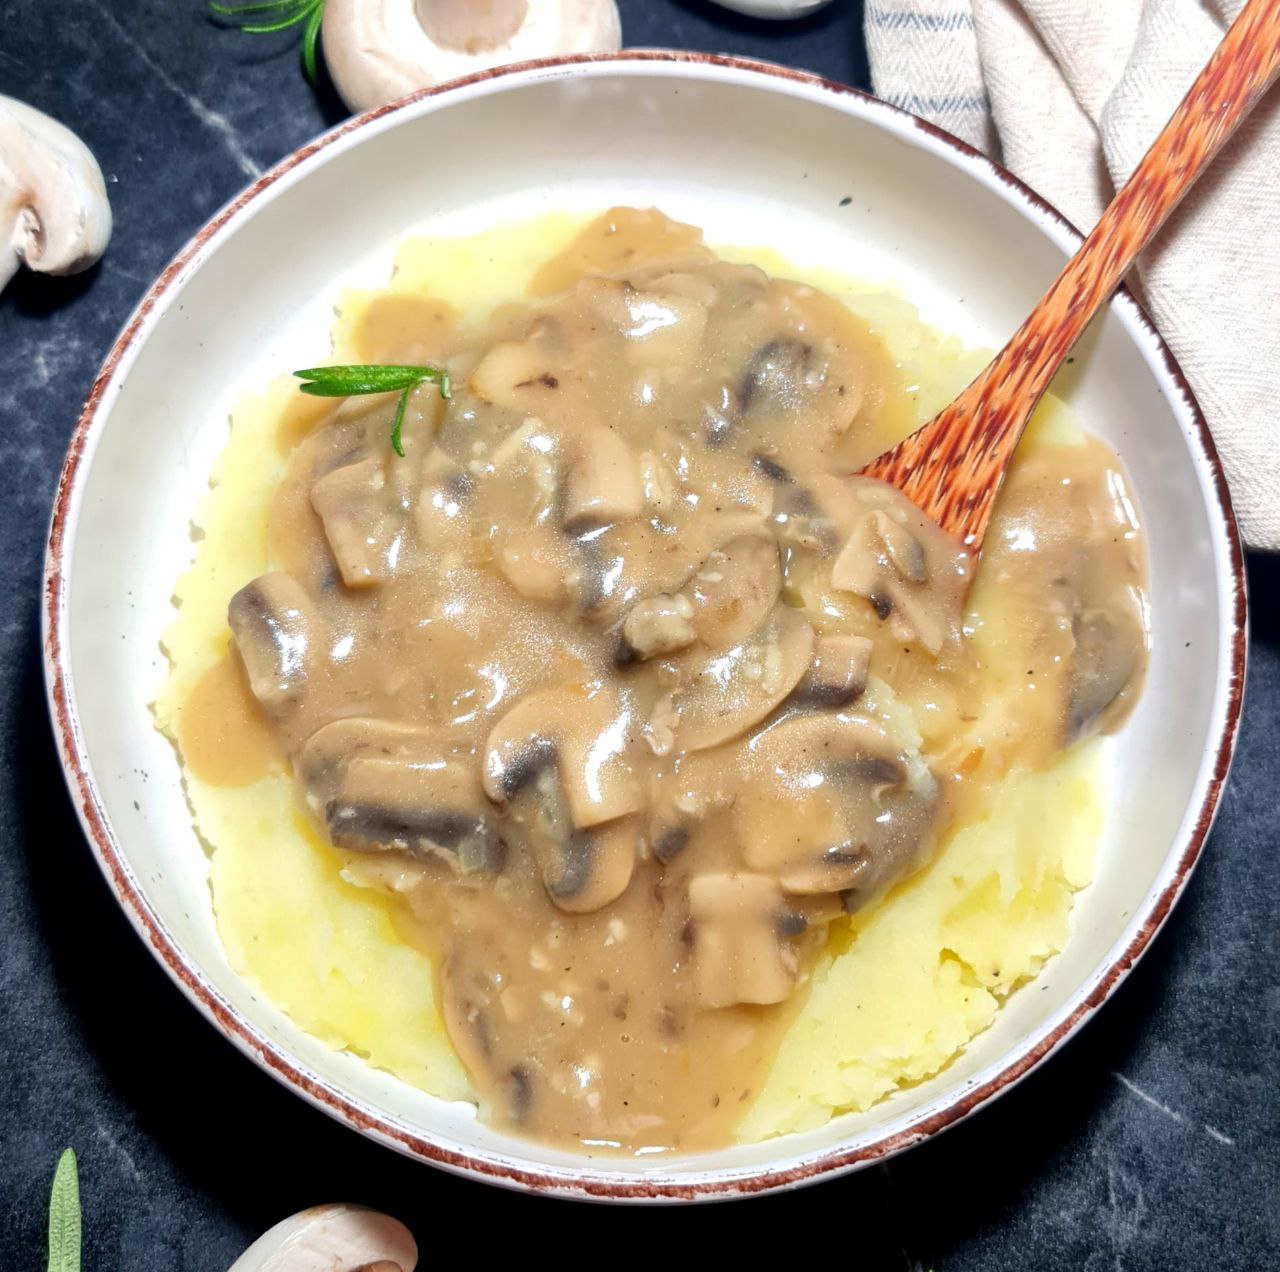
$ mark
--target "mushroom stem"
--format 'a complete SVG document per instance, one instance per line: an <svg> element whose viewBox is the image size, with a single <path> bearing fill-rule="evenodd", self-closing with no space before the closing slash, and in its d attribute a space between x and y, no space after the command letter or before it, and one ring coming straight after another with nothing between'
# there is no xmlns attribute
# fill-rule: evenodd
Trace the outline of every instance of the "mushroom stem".
<svg viewBox="0 0 1280 1272"><path fill-rule="evenodd" d="M418 21L432 42L442 47L470 54L489 52L508 43L524 24L528 13L528 0L416 0L415 8Z"/></svg>

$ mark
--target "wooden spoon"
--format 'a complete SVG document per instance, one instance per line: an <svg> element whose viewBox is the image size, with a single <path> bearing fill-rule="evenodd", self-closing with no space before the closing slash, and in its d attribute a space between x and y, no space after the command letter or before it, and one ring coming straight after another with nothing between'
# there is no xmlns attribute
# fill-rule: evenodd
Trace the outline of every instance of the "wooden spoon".
<svg viewBox="0 0 1280 1272"><path fill-rule="evenodd" d="M1249 0L1141 162L1073 257L1006 346L963 393L924 426L862 470L864 474L892 484L975 555L980 551L994 502L1018 442L1040 397L1094 314L1110 296L1125 272L1280 70L1280 0Z"/></svg>

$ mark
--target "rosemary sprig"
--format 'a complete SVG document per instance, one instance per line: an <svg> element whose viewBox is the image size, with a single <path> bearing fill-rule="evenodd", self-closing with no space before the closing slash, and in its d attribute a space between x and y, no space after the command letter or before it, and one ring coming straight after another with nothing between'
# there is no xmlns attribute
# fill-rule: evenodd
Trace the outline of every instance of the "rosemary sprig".
<svg viewBox="0 0 1280 1272"><path fill-rule="evenodd" d="M305 382L299 386L303 393L324 397L343 397L395 392L401 392L390 434L392 448L401 458L405 455L401 437L404 415L410 393L424 382L438 383L441 398L451 399L451 386L448 372L440 367L381 364L354 364L338 366L320 367L295 371L294 375Z"/></svg>
<svg viewBox="0 0 1280 1272"><path fill-rule="evenodd" d="M81 1214L76 1156L72 1149L66 1148L58 1160L51 1190L48 1223L48 1253L47 1272L81 1272Z"/></svg>
<svg viewBox="0 0 1280 1272"><path fill-rule="evenodd" d="M255 0L251 3L227 5L210 0L210 10L219 17L229 19L247 34L270 34L302 23L301 57L305 75L314 87L317 81L317 43L322 20L325 0Z"/></svg>

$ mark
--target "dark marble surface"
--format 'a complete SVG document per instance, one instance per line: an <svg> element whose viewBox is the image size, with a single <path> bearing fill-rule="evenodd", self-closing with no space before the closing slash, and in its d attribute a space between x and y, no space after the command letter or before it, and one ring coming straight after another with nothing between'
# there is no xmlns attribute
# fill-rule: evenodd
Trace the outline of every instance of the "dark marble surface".
<svg viewBox="0 0 1280 1272"><path fill-rule="evenodd" d="M46 519L65 442L100 359L145 285L199 224L255 174L344 114L333 94L312 95L283 40L254 40L215 28L197 0L0 0L0 89L54 113L83 134L108 174L117 234L101 268L72 281L20 279L0 302L0 937L0 1267L42 1267L46 1194L57 1151L72 1143L81 1156L87 1270L223 1272L254 1235L288 1212L325 1199L360 1200L404 1217L425 1243L443 1220L450 1251L471 1238L470 1207L485 1215L482 1247L466 1249L468 1259L513 1252L613 1254L609 1238L635 1231L658 1242L636 1247L670 1259L676 1235L701 1242L780 1231L864 1269L1216 1269L1265 1267L1280 1250L1277 937L1276 793L1280 787L1280 621L1270 591L1280 578L1277 561L1252 560L1253 648L1241 748L1216 830L1185 898L1146 960L1085 1033L1005 1099L962 1127L884 1167L809 1190L739 1206L643 1212L574 1207L486 1190L392 1156L305 1107L227 1045L177 993L126 925L92 862L65 797L44 714L36 603ZM782 28L729 16L696 0L622 0L629 43L737 52L772 58L866 85L858 5L840 0L820 17ZM566 1221L590 1242L566 1248Z"/></svg>

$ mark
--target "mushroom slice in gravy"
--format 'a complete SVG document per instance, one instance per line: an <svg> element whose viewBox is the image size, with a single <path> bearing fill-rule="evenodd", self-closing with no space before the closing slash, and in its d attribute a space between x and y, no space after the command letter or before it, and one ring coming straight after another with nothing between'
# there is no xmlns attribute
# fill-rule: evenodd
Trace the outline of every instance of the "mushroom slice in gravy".
<svg viewBox="0 0 1280 1272"><path fill-rule="evenodd" d="M558 793L543 786L540 804L520 826L537 859L547 894L558 908L572 914L598 910L616 900L630 883L637 855L638 818L626 817L588 829L575 828L557 809Z"/></svg>
<svg viewBox="0 0 1280 1272"><path fill-rule="evenodd" d="M816 641L812 662L794 693L798 701L822 707L843 707L856 700L865 691L874 642L865 637L850 635L826 635Z"/></svg>
<svg viewBox="0 0 1280 1272"><path fill-rule="evenodd" d="M484 748L482 768L484 792L498 805L507 805L546 768L555 767L573 825L584 830L639 810L644 797L631 760L630 715L611 690L571 684L537 692L519 701L491 731Z"/></svg>
<svg viewBox="0 0 1280 1272"><path fill-rule="evenodd" d="M1106 726L1108 716L1118 714L1138 674L1146 653L1145 635L1139 622L1130 614L1119 614L1113 609L1090 608L1076 610L1072 617L1073 646L1069 684L1069 702L1066 726L1067 737L1072 740Z"/></svg>
<svg viewBox="0 0 1280 1272"><path fill-rule="evenodd" d="M768 535L758 531L734 536L707 554L686 584L675 594L661 593L638 601L625 617L617 659L620 665L678 651L698 641L705 649L716 650L733 646L756 633L766 620L780 593L782 577L777 543Z"/></svg>
<svg viewBox="0 0 1280 1272"><path fill-rule="evenodd" d="M317 480L311 488L311 502L324 527L326 536L346 586L354 588L369 587L381 582L394 566L394 547L400 518L389 497L384 461L371 458L336 469Z"/></svg>
<svg viewBox="0 0 1280 1272"><path fill-rule="evenodd" d="M793 691L810 666L814 645L814 631L801 612L779 605L772 616L750 639L728 650L713 653L698 666L689 681L674 696L672 703L678 723L674 734L677 747L684 751L699 751L720 745L750 730L780 705Z"/></svg>
<svg viewBox="0 0 1280 1272"><path fill-rule="evenodd" d="M709 1007L720 1008L739 1003L768 1004L784 1001L793 990L797 969L797 958L786 936L789 911L781 888L768 876L743 872L707 874L695 877L688 886L697 990L700 1000Z"/></svg>
<svg viewBox="0 0 1280 1272"><path fill-rule="evenodd" d="M834 588L855 593L871 603L880 619L888 622L902 640L917 640L935 655L948 642L958 637L963 603L972 569L969 553L889 485L866 478L850 478L847 484L850 501L860 509L848 538L832 564L831 577Z"/></svg>
<svg viewBox="0 0 1280 1272"><path fill-rule="evenodd" d="M565 478L564 489L563 526L571 533L638 516L644 505L644 490L639 462L624 440L608 427L595 427L574 444L574 456Z"/></svg>
<svg viewBox="0 0 1280 1272"><path fill-rule="evenodd" d="M420 728L378 719L351 717L331 722L313 733L300 752L296 766L307 803L324 821L334 845L358 851L401 850L423 859L436 859L459 873L499 870L504 848L494 828L476 776L470 766L442 758L432 734Z"/></svg>
<svg viewBox="0 0 1280 1272"><path fill-rule="evenodd" d="M759 533L733 538L707 556L689 584L688 594L693 606L692 622L696 635L710 649L721 649L737 644L760 627L779 594L782 579L777 543L770 537Z"/></svg>
<svg viewBox="0 0 1280 1272"><path fill-rule="evenodd" d="M315 646L319 626L310 595L288 574L277 572L261 576L235 594L228 607L228 622L254 694L268 712L278 719L290 714L298 705L318 656Z"/></svg>
<svg viewBox="0 0 1280 1272"><path fill-rule="evenodd" d="M734 814L747 866L776 878L785 891L796 894L847 893L860 902L911 866L931 825L938 798L937 783L922 762L895 744L880 723L855 713L792 716L762 733L750 744L747 777L735 803Z"/></svg>
<svg viewBox="0 0 1280 1272"><path fill-rule="evenodd" d="M337 846L361 850L394 848L437 856L461 872L496 869L501 859L501 842L476 805L473 774L460 764L442 761L417 765L389 757L358 755L347 763L334 795L324 810L331 838Z"/></svg>
<svg viewBox="0 0 1280 1272"><path fill-rule="evenodd" d="M767 415L780 409L793 408L801 399L806 377L814 373L815 351L811 345L797 338L772 339L752 357L739 387L738 398L744 416Z"/></svg>

